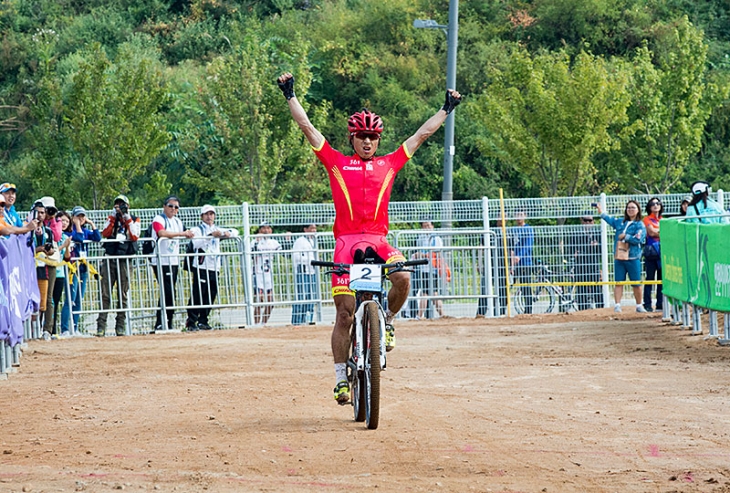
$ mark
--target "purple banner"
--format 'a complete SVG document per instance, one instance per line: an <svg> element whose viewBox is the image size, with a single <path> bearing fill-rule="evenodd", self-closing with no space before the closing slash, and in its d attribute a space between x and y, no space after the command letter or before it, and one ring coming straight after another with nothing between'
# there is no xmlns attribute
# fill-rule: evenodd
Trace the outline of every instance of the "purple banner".
<svg viewBox="0 0 730 493"><path fill-rule="evenodd" d="M35 263L32 250L27 246L27 235L12 235L6 239L0 239L0 340L4 340L12 346L23 341L24 334L23 322L30 317L33 312L38 310L40 298L36 275Z"/></svg>

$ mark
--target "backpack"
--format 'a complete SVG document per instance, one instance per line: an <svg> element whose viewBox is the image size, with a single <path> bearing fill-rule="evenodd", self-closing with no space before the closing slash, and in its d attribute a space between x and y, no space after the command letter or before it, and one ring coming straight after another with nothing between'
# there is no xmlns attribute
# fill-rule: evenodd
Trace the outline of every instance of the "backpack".
<svg viewBox="0 0 730 493"><path fill-rule="evenodd" d="M150 255L155 251L156 242L152 241L143 241L142 244L141 251L143 255ZM141 233L140 238L151 239L153 230L152 224L151 222L146 230Z"/></svg>
<svg viewBox="0 0 730 493"><path fill-rule="evenodd" d="M186 271L190 271L191 269L192 259L191 255L195 252L193 248L193 243L191 239L187 244L185 250L185 255L182 260L182 269Z"/></svg>
<svg viewBox="0 0 730 493"><path fill-rule="evenodd" d="M199 249L196 251L193 247L193 241L189 240L185 248L185 255L182 260L182 269L186 271L191 271L192 263L192 254L197 253L204 253L204 249ZM202 255L198 259L198 264L199 268L204 259ZM200 231L203 231L202 226Z"/></svg>

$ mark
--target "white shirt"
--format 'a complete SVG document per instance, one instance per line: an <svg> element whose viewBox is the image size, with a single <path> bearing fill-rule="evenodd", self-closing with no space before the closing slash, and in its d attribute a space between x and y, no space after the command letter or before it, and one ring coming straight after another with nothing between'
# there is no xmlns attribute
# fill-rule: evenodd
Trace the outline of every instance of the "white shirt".
<svg viewBox="0 0 730 493"><path fill-rule="evenodd" d="M229 232L231 237L238 237L238 231L234 229L222 229L215 225L210 226L205 223L199 225L191 229L196 238L192 239L193 247L196 253L201 249L205 254L203 262L199 265L198 259L201 255L196 255L192 257L192 264L194 268L219 271L221 266L220 251L220 244L221 238L211 236L214 231L221 231L222 233Z"/></svg>
<svg viewBox="0 0 730 493"><path fill-rule="evenodd" d="M254 268L256 275L271 274L273 263L273 256L270 252L281 250L281 246L279 242L272 238L258 238L253 241L252 248L254 259Z"/></svg>
<svg viewBox="0 0 730 493"><path fill-rule="evenodd" d="M295 272L302 272L306 274L314 274L315 270L313 266L311 266L310 262L315 259L315 253L316 249L315 244L315 237L311 235L305 235L299 237L294 243L292 249L292 261Z"/></svg>
<svg viewBox="0 0 730 493"><path fill-rule="evenodd" d="M174 238L161 238L158 244L160 259L160 265L164 265L179 266L179 238ZM163 214L154 217L153 223L161 224L166 231L170 232L179 233L184 232L184 227L180 219L176 217L169 218ZM151 265L157 265L157 256L152 256L151 261ZM157 240L158 236L153 226L152 235L153 240Z"/></svg>

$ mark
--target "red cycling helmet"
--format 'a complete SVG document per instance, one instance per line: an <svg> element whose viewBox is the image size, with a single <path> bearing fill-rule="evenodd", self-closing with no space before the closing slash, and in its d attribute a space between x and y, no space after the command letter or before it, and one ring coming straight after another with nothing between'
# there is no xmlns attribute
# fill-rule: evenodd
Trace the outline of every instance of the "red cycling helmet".
<svg viewBox="0 0 730 493"><path fill-rule="evenodd" d="M358 112L351 115L348 121L348 130L351 136L352 135L358 132L372 132L381 134L383 130L383 123L380 117L366 109L364 109L360 112Z"/></svg>

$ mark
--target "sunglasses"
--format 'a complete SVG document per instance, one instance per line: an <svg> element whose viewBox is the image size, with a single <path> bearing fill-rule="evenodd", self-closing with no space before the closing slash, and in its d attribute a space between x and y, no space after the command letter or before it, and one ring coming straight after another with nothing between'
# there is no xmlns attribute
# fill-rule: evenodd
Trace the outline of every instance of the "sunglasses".
<svg viewBox="0 0 730 493"><path fill-rule="evenodd" d="M592 219L582 219L580 220L584 223L592 223L595 221Z"/></svg>
<svg viewBox="0 0 730 493"><path fill-rule="evenodd" d="M356 138L361 139L359 140L364 140L368 139L372 141L380 139L380 135L377 133L362 132L358 132L354 134Z"/></svg>
<svg viewBox="0 0 730 493"><path fill-rule="evenodd" d="M173 205L167 204L166 206L173 209L177 209L176 210L180 208L178 205Z"/></svg>
<svg viewBox="0 0 730 493"><path fill-rule="evenodd" d="M652 206L657 205L662 205L661 202L657 201L653 201L649 203L651 207Z"/></svg>

